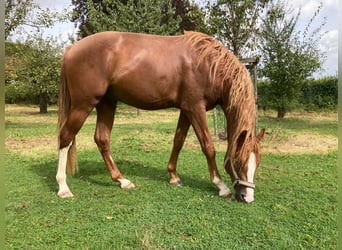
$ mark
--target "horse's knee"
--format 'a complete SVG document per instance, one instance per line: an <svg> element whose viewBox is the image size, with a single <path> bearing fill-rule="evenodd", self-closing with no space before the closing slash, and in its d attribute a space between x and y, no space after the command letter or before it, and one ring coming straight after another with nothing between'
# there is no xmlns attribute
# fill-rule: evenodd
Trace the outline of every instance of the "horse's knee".
<svg viewBox="0 0 342 250"><path fill-rule="evenodd" d="M215 154L216 154L214 145L213 144L209 144L202 148L203 153L205 154L207 158L215 158Z"/></svg>

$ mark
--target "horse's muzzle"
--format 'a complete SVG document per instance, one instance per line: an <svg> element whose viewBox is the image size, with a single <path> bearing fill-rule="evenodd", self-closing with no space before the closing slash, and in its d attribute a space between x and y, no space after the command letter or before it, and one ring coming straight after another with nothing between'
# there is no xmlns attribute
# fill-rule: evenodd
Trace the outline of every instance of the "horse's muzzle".
<svg viewBox="0 0 342 250"><path fill-rule="evenodd" d="M240 201L246 203L250 203L254 201L254 190L253 190L250 188L242 187L240 186L235 189L235 197L237 201Z"/></svg>
<svg viewBox="0 0 342 250"><path fill-rule="evenodd" d="M246 199L245 201L245 196L246 196L245 192L242 192L240 188L237 188L235 194L235 196L236 200L247 203Z"/></svg>

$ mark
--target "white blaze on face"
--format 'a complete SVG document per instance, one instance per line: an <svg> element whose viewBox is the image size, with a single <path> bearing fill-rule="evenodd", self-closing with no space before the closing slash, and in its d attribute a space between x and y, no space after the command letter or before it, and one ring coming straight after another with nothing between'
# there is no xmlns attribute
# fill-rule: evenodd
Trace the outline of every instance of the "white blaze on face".
<svg viewBox="0 0 342 250"><path fill-rule="evenodd" d="M254 183L254 176L256 168L256 158L254 153L252 152L250 155L248 162L247 180L248 182L253 183ZM246 190L246 194L245 201L248 203L253 202L254 198L254 189L252 188L248 188L247 186Z"/></svg>

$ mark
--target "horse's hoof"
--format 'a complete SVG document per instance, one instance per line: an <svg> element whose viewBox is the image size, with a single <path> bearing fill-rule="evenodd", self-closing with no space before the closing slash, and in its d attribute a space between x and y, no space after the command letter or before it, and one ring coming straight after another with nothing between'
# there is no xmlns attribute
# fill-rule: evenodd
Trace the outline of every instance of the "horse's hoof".
<svg viewBox="0 0 342 250"><path fill-rule="evenodd" d="M228 198L230 199L233 195L232 191L231 193L230 190L223 190L219 192L219 196L221 197Z"/></svg>
<svg viewBox="0 0 342 250"><path fill-rule="evenodd" d="M75 196L68 190L63 190L65 191L60 191L58 192L58 196L61 198L70 198Z"/></svg>
<svg viewBox="0 0 342 250"><path fill-rule="evenodd" d="M183 182L179 179L175 182L170 182L171 185L178 186L183 186Z"/></svg>
<svg viewBox="0 0 342 250"><path fill-rule="evenodd" d="M128 189L135 188L135 185L130 181L126 179L121 181L120 180L121 186L119 186L123 189Z"/></svg>

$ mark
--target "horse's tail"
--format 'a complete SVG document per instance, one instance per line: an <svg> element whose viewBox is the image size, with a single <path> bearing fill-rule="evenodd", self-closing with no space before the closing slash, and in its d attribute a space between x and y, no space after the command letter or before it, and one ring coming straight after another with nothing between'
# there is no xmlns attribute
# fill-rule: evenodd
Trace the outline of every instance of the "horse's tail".
<svg viewBox="0 0 342 250"><path fill-rule="evenodd" d="M59 89L59 100L58 123L58 129L59 133L58 134L60 135L61 130L70 112L71 105L71 101L70 94L67 84L67 79L65 65L65 59L63 56L63 59L61 67L61 71ZM76 145L76 137L75 137L69 150L68 153L66 172L69 174L75 174L78 170L77 158ZM65 53L67 52L68 48L67 49ZM60 140L60 137L57 139ZM60 141L59 140L59 145L60 145Z"/></svg>

